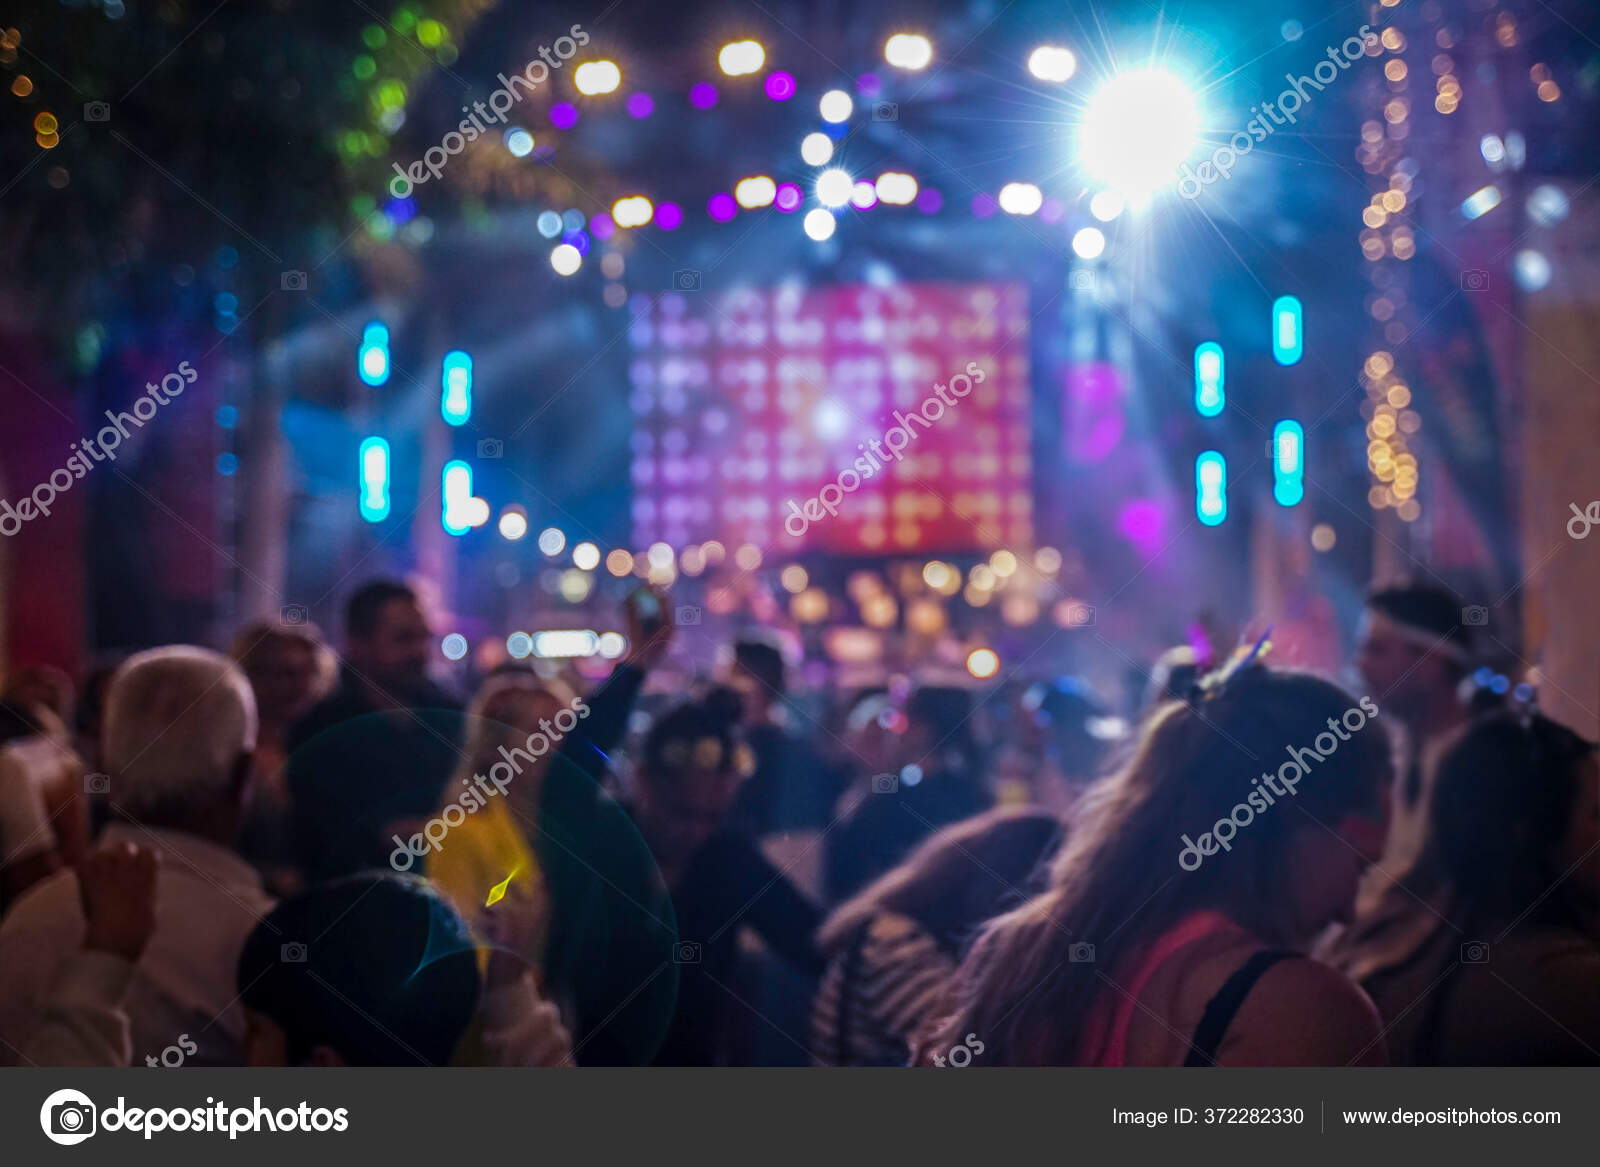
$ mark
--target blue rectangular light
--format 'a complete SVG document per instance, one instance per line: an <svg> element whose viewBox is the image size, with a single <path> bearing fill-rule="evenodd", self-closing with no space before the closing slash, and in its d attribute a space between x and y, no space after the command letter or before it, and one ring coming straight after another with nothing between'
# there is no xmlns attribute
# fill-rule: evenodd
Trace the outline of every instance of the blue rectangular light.
<svg viewBox="0 0 1600 1167"><path fill-rule="evenodd" d="M444 529L451 535L460 536L465 534L471 527L467 513L473 497L472 468L466 461L454 460L444 465L442 477L443 510L441 519Z"/></svg>
<svg viewBox="0 0 1600 1167"><path fill-rule="evenodd" d="M389 334L386 325L374 320L365 326L358 354L358 374L363 382L369 386L376 387L386 383L390 373Z"/></svg>
<svg viewBox="0 0 1600 1167"><path fill-rule="evenodd" d="M1284 295L1274 301L1272 308L1272 342L1274 357L1280 365L1293 365L1299 361L1303 352L1303 316L1301 302L1294 296Z"/></svg>
<svg viewBox="0 0 1600 1167"><path fill-rule="evenodd" d="M1225 372L1223 351L1219 343L1207 341L1197 346L1194 355L1195 393L1195 407L1202 417L1214 417L1221 413L1225 402Z"/></svg>
<svg viewBox="0 0 1600 1167"><path fill-rule="evenodd" d="M388 517L390 510L390 450L387 442L383 437L372 436L363 440L359 449L360 514L367 522L378 522Z"/></svg>
<svg viewBox="0 0 1600 1167"><path fill-rule="evenodd" d="M1304 438L1303 429L1298 422L1286 419L1279 422L1274 428L1273 443L1274 498L1281 506L1290 507L1298 504L1304 497L1303 481L1305 461Z"/></svg>
<svg viewBox="0 0 1600 1167"><path fill-rule="evenodd" d="M442 375L441 414L446 422L453 426L463 425L470 419L472 408L472 383L473 369L471 357L465 351L455 350L446 354L443 361Z"/></svg>
<svg viewBox="0 0 1600 1167"><path fill-rule="evenodd" d="M1223 455L1216 451L1206 451L1196 457L1196 512L1200 522L1208 526L1216 526L1223 522L1227 515L1227 501L1226 497L1227 477L1226 462Z"/></svg>

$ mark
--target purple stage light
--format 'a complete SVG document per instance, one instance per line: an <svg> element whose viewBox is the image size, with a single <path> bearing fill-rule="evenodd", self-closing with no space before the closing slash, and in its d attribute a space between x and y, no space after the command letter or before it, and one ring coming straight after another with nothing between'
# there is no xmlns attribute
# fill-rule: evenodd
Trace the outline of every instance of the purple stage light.
<svg viewBox="0 0 1600 1167"><path fill-rule="evenodd" d="M657 227L663 230L674 230L681 225L683 218L683 213L680 206L671 202L662 202L655 207L654 222Z"/></svg>
<svg viewBox="0 0 1600 1167"><path fill-rule="evenodd" d="M997 204L994 197L986 193L980 193L972 197L971 204L971 211L975 218L985 219L994 215L997 209Z"/></svg>
<svg viewBox="0 0 1600 1167"><path fill-rule="evenodd" d="M649 117L654 111L654 100L648 93L639 92L629 96L626 103L626 109L629 115L637 120Z"/></svg>
<svg viewBox="0 0 1600 1167"><path fill-rule="evenodd" d="M797 87L795 79L791 74L781 71L770 73L765 81L765 91L768 97L775 101L786 101L791 99L795 94Z"/></svg>
<svg viewBox="0 0 1600 1167"><path fill-rule="evenodd" d="M778 186L775 197L774 204L780 212L790 213L799 209L803 201L803 194L800 188L792 183L783 183Z"/></svg>
<svg viewBox="0 0 1600 1167"><path fill-rule="evenodd" d="M581 229L564 232L561 241L572 246L582 255L587 255L590 248L590 239L588 233Z"/></svg>
<svg viewBox="0 0 1600 1167"><path fill-rule="evenodd" d="M1047 197L1043 201L1039 214L1040 220L1051 225L1063 220L1066 213L1066 205L1060 200L1055 198Z"/></svg>
<svg viewBox="0 0 1600 1167"><path fill-rule="evenodd" d="M718 92L714 85L707 82L700 82L692 86L689 95L691 104L697 109L706 110L716 106L718 99Z"/></svg>
<svg viewBox="0 0 1600 1167"><path fill-rule="evenodd" d="M737 203L733 196L725 192L718 192L708 200L707 209L710 216L715 222L726 222L732 220L737 213Z"/></svg>
<svg viewBox="0 0 1600 1167"><path fill-rule="evenodd" d="M613 221L607 213L601 213L593 216L589 221L589 228L594 237L603 240L611 238L615 231L615 226Z"/></svg>
<svg viewBox="0 0 1600 1167"><path fill-rule="evenodd" d="M879 77L874 73L869 72L858 76L856 84L858 93L867 97L876 97L882 92L882 86Z"/></svg>
<svg viewBox="0 0 1600 1167"><path fill-rule="evenodd" d="M552 125L559 129L569 129L576 125L579 117L578 110L573 104L566 102L556 102L549 108L549 118Z"/></svg>
<svg viewBox="0 0 1600 1167"><path fill-rule="evenodd" d="M942 209L944 202L943 196L937 189L929 188L924 188L919 191L915 201L915 206L921 213L930 215L936 214Z"/></svg>

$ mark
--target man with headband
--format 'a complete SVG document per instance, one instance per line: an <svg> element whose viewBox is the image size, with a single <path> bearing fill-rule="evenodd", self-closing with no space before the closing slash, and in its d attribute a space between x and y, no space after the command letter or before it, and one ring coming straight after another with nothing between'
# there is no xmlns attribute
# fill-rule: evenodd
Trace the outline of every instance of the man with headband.
<svg viewBox="0 0 1600 1167"><path fill-rule="evenodd" d="M1388 838L1378 869L1392 879L1404 879L1416 873L1424 847L1431 800L1433 762L1443 746L1470 718L1460 695L1461 682L1471 672L1473 655L1469 614L1482 609L1464 609L1461 599L1446 588L1401 583L1372 590L1366 602L1356 662L1373 698L1403 727L1403 754L1397 766L1398 783L1391 799Z"/></svg>

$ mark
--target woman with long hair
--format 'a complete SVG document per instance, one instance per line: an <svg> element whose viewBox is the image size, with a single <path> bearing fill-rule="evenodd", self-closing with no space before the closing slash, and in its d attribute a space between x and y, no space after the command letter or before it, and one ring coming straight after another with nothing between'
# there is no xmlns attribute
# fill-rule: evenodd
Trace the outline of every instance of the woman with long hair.
<svg viewBox="0 0 1600 1167"><path fill-rule="evenodd" d="M573 1036L578 1064L647 1064L656 1054L672 1012L674 990L671 978L655 975L673 960L675 934L671 906L647 848L625 810L570 756L566 746L583 735L577 725L591 710L562 683L519 669L486 680L469 709L465 748L438 814L416 837L425 870L478 935L537 970L541 989L558 1007Z"/></svg>
<svg viewBox="0 0 1600 1167"><path fill-rule="evenodd" d="M829 963L813 1009L813 1056L826 1065L906 1065L912 1034L937 1016L935 1009L967 945L983 922L1037 889L1030 878L1060 839L1060 821L1047 811L1029 807L1005 807L950 826L923 842L907 859L835 910L818 932L818 946Z"/></svg>
<svg viewBox="0 0 1600 1167"><path fill-rule="evenodd" d="M1390 751L1374 705L1316 677L1247 663L1210 678L1192 703L1164 703L1149 717L1127 762L1086 794L1046 891L989 924L958 970L949 1017L918 1045L920 1062L974 1034L994 1065L1382 1064L1384 1054L1377 1012L1359 988L1340 974L1300 955L1327 924L1350 913L1360 873L1381 844Z"/></svg>
<svg viewBox="0 0 1600 1167"><path fill-rule="evenodd" d="M1600 1063L1600 801L1596 745L1543 716L1505 712L1472 723L1439 758L1431 816L1431 840L1446 890L1435 905L1422 905L1398 888L1370 914L1364 913L1330 957L1366 988L1389 1024L1388 1040L1397 1064L1534 1065Z"/></svg>

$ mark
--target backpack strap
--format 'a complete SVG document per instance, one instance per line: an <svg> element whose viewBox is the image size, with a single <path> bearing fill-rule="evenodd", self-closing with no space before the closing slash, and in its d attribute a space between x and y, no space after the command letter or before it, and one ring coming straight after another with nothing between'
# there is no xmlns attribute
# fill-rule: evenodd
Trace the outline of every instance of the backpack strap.
<svg viewBox="0 0 1600 1167"><path fill-rule="evenodd" d="M1215 1066L1215 1056L1226 1032L1246 998L1264 973L1281 961L1299 955L1288 950L1263 950L1253 955L1232 974L1208 1003L1194 1034L1184 1066Z"/></svg>

